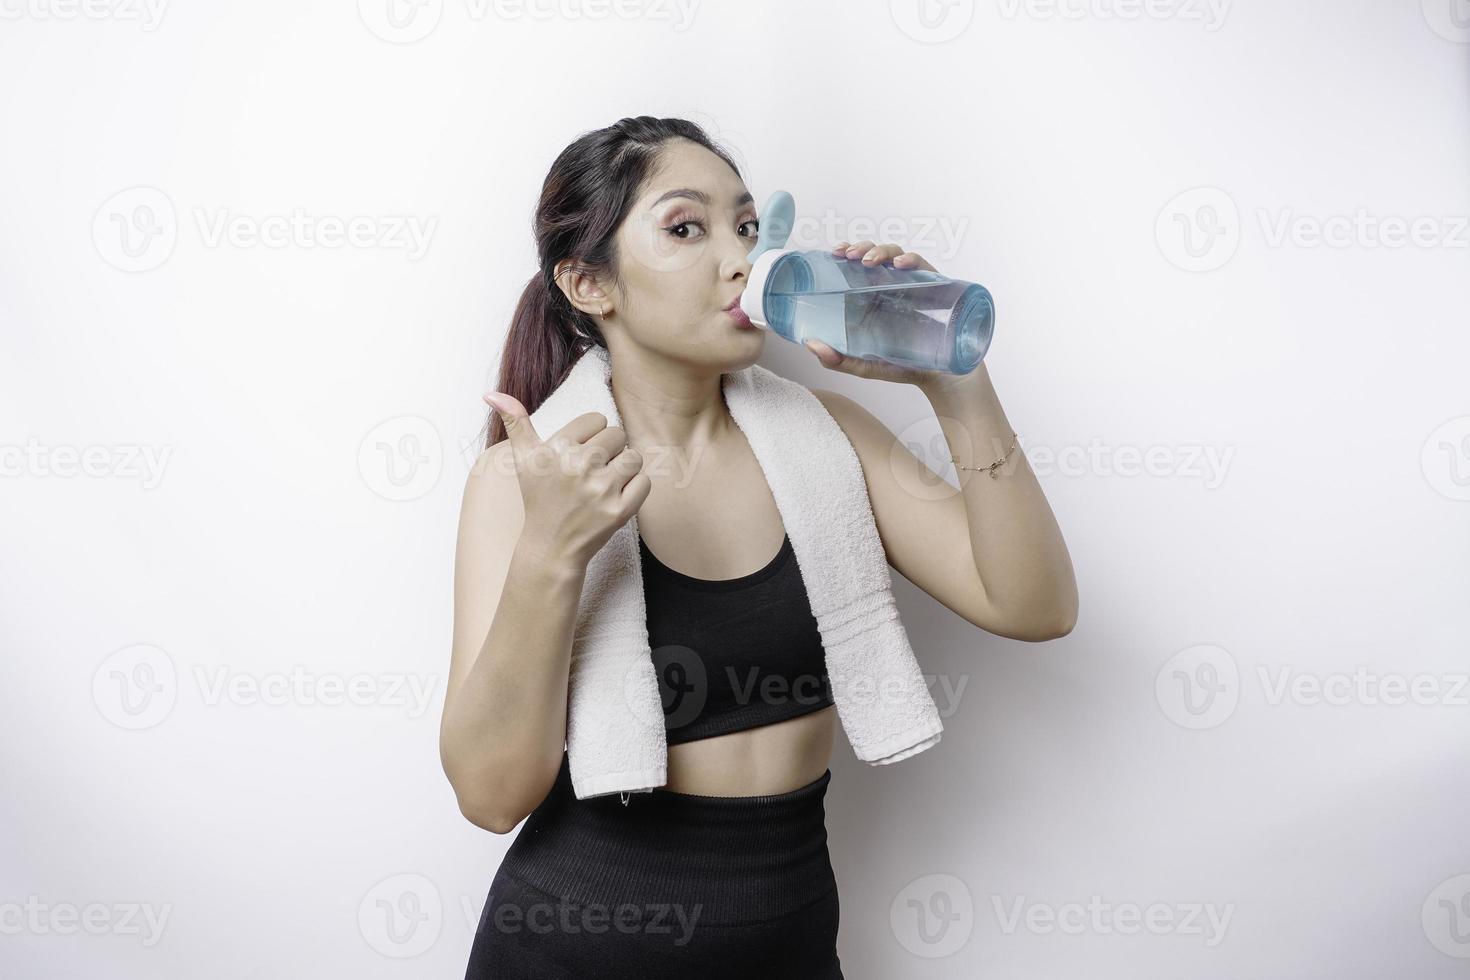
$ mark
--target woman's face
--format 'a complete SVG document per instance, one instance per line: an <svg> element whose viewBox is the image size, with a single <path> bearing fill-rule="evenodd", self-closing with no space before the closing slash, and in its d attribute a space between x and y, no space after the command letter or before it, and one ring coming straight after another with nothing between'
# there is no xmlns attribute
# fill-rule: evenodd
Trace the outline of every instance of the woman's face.
<svg viewBox="0 0 1470 980"><path fill-rule="evenodd" d="M665 145L657 172L649 179L617 233L620 281L613 294L617 325L639 346L688 360L717 364L754 362L763 345L764 330L740 327L724 309L744 290L752 265L746 260L758 237L757 210L745 184L720 157L696 143L680 139Z"/></svg>

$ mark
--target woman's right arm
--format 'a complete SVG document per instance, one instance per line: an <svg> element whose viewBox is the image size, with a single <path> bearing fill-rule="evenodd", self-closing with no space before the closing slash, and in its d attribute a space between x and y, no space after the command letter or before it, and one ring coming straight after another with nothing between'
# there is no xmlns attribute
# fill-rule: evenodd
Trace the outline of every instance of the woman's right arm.
<svg viewBox="0 0 1470 980"><path fill-rule="evenodd" d="M499 834L508 833L548 794L559 770L564 747L571 641L586 565L545 551L521 534L525 515L508 441L483 452L468 480L462 504L455 563L453 648L440 735L441 760L464 816L476 825Z"/></svg>
<svg viewBox="0 0 1470 980"><path fill-rule="evenodd" d="M597 412L583 413L542 442L520 402L507 394L494 396L509 437L481 454L465 488L456 550L453 647L440 734L441 761L464 815L479 827L507 834L547 796L560 770L567 729L567 702L572 642L587 565L617 529L636 513L652 490L641 455L627 444L626 433Z"/></svg>

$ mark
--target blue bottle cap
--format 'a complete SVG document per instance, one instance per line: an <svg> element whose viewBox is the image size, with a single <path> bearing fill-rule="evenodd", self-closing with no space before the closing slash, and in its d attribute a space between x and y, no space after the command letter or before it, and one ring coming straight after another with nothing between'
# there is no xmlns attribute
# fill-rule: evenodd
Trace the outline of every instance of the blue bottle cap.
<svg viewBox="0 0 1470 980"><path fill-rule="evenodd" d="M757 243L747 257L748 261L754 263L757 257L769 250L783 247L790 236L794 224L795 212L794 199L788 192L777 190L769 197L759 216L760 228Z"/></svg>
<svg viewBox="0 0 1470 980"><path fill-rule="evenodd" d="M787 192L777 190L769 197L759 216L760 230L755 247L748 253L747 258L752 264L752 269L740 302L741 307L755 326L769 330L763 299L766 278L776 259L790 250L783 248L793 229L795 213L794 198ZM756 261L764 255L767 261Z"/></svg>

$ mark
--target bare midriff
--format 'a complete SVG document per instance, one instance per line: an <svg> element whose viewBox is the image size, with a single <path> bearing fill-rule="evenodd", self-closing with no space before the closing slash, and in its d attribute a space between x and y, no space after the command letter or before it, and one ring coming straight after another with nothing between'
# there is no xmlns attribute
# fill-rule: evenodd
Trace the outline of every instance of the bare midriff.
<svg viewBox="0 0 1470 980"><path fill-rule="evenodd" d="M830 764L836 725L836 708L830 705L816 711L768 725L704 739L668 746L668 781L665 788L674 792L708 796L760 796L780 794L805 786L821 777Z"/></svg>

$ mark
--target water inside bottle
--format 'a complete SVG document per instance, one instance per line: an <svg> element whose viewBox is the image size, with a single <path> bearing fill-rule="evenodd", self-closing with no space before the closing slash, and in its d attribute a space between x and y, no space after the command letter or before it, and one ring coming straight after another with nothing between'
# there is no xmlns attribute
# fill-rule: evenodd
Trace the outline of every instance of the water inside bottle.
<svg viewBox="0 0 1470 980"><path fill-rule="evenodd" d="M919 368L965 373L977 365L988 347L994 319L990 293L977 284L948 278L925 270L898 270L884 265L866 266L857 261L799 252L784 256L772 270L766 297L769 324L781 335L797 343L813 338L851 356L879 359Z"/></svg>

